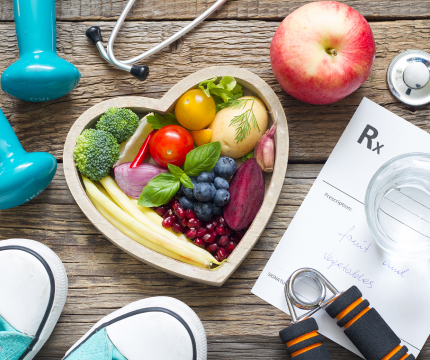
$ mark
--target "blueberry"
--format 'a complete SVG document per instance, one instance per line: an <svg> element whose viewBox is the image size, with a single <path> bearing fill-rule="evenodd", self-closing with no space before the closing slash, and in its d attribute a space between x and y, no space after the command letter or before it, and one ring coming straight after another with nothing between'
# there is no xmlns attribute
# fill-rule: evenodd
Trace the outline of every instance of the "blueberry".
<svg viewBox="0 0 430 360"><path fill-rule="evenodd" d="M217 190L214 200L214 202L216 206L223 206L227 205L230 199L230 194L227 190L223 189L219 189L221 190Z"/></svg>
<svg viewBox="0 0 430 360"><path fill-rule="evenodd" d="M214 169L216 174L221 177L224 178L228 178L233 175L237 170L237 166L235 162L232 158L223 156L219 158L217 163Z"/></svg>
<svg viewBox="0 0 430 360"><path fill-rule="evenodd" d="M189 199L186 197L181 197L179 200L179 202L182 208L186 210L189 209L194 209L195 200Z"/></svg>
<svg viewBox="0 0 430 360"><path fill-rule="evenodd" d="M212 195L211 200L213 200L216 194L217 189L216 188L214 184L212 183L210 184L211 186Z"/></svg>
<svg viewBox="0 0 430 360"><path fill-rule="evenodd" d="M195 176L190 176L189 178L191 179L192 183L197 183L197 177Z"/></svg>
<svg viewBox="0 0 430 360"><path fill-rule="evenodd" d="M213 208L213 215L215 216L219 216L223 214L223 207L221 207L214 205Z"/></svg>
<svg viewBox="0 0 430 360"><path fill-rule="evenodd" d="M194 211L198 219L202 220L203 221L207 221L211 220L213 213L213 207L211 203L208 203L196 202L194 206Z"/></svg>
<svg viewBox="0 0 430 360"><path fill-rule="evenodd" d="M207 183L197 183L194 188L194 196L198 201L205 202L211 200L213 196L213 191L211 185Z"/></svg>
<svg viewBox="0 0 430 360"><path fill-rule="evenodd" d="M212 183L214 181L214 177L212 173L208 172L202 172L197 178L197 182L200 183L204 182L207 183Z"/></svg>
<svg viewBox="0 0 430 360"><path fill-rule="evenodd" d="M183 196L184 194L184 188L185 188L182 183L180 186L180 188L176 194L178 196Z"/></svg>
<svg viewBox="0 0 430 360"><path fill-rule="evenodd" d="M222 189L229 190L229 185L228 181L221 177L216 177L214 180L214 185L216 188L217 189Z"/></svg>
<svg viewBox="0 0 430 360"><path fill-rule="evenodd" d="M184 187L183 190L184 195L189 199L191 200L195 200L194 193L194 189L191 189ZM196 184L197 186L197 182L193 182L195 181L192 182L195 188ZM182 185L181 186L182 188Z"/></svg>

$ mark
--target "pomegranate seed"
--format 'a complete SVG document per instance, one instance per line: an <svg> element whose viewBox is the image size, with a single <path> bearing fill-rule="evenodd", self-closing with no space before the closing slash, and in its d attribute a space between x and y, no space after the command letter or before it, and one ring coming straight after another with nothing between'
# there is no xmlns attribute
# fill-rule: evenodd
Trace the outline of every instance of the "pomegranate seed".
<svg viewBox="0 0 430 360"><path fill-rule="evenodd" d="M217 219L218 224L221 225L225 226L226 224L225 219L221 216L220 215Z"/></svg>
<svg viewBox="0 0 430 360"><path fill-rule="evenodd" d="M217 256L218 254L219 261L223 261L227 257L226 250L224 248L220 247L219 247L217 251Z"/></svg>
<svg viewBox="0 0 430 360"><path fill-rule="evenodd" d="M202 228L201 228L199 229L198 229L197 233L197 237L201 238L205 235L207 234L206 229ZM188 225L190 227L191 227L190 225L190 221Z"/></svg>
<svg viewBox="0 0 430 360"><path fill-rule="evenodd" d="M176 222L172 224L172 230L176 233L182 233L183 231L183 227L178 223Z"/></svg>
<svg viewBox="0 0 430 360"><path fill-rule="evenodd" d="M214 255L213 255L215 259L219 262L220 262L220 260L217 254L216 254Z"/></svg>
<svg viewBox="0 0 430 360"><path fill-rule="evenodd" d="M180 207L177 207L174 211L176 215L177 215L179 219L184 219L185 217L185 212L183 208L179 206Z"/></svg>
<svg viewBox="0 0 430 360"><path fill-rule="evenodd" d="M179 219L179 221L183 228L184 226L184 228L187 227L188 223L188 220L185 218L181 219Z"/></svg>
<svg viewBox="0 0 430 360"><path fill-rule="evenodd" d="M199 229L201 228L202 224L199 219L193 218L188 221L188 227L192 228Z"/></svg>
<svg viewBox="0 0 430 360"><path fill-rule="evenodd" d="M161 216L163 216L168 210L168 208L163 206L161 206L156 208L155 209L156 213L160 215Z"/></svg>
<svg viewBox="0 0 430 360"><path fill-rule="evenodd" d="M192 209L187 209L185 212L185 216L189 219L196 219L196 215Z"/></svg>
<svg viewBox="0 0 430 360"><path fill-rule="evenodd" d="M194 240L194 244L202 248L206 248L206 243L200 238L198 238Z"/></svg>
<svg viewBox="0 0 430 360"><path fill-rule="evenodd" d="M176 208L180 207L180 204L178 200L176 199L175 198L171 206L171 208L174 210L176 210Z"/></svg>
<svg viewBox="0 0 430 360"><path fill-rule="evenodd" d="M222 247L226 246L230 241L230 238L227 236L221 236L221 237L218 241L218 245Z"/></svg>
<svg viewBox="0 0 430 360"><path fill-rule="evenodd" d="M217 251L218 247L219 246L215 243L214 243L210 245L205 249L211 253L213 253Z"/></svg>
<svg viewBox="0 0 430 360"><path fill-rule="evenodd" d="M173 214L172 210L168 210L163 216L164 220L165 219L168 217L172 216Z"/></svg>
<svg viewBox="0 0 430 360"><path fill-rule="evenodd" d="M212 234L214 236L215 242L219 237L219 236L216 232L215 230Z"/></svg>
<svg viewBox="0 0 430 360"><path fill-rule="evenodd" d="M215 229L218 225L218 223L216 221L212 221L212 223Z"/></svg>
<svg viewBox="0 0 430 360"><path fill-rule="evenodd" d="M162 226L165 228L169 228L172 227L173 223L174 223L174 219L171 218L173 217L169 217L165 218L162 222Z"/></svg>
<svg viewBox="0 0 430 360"><path fill-rule="evenodd" d="M211 244L215 241L215 236L214 238L213 234L205 234L202 238L205 242Z"/></svg>
<svg viewBox="0 0 430 360"><path fill-rule="evenodd" d="M241 232L236 232L236 237L240 240L243 238L244 234L244 233L240 231Z"/></svg>
<svg viewBox="0 0 430 360"><path fill-rule="evenodd" d="M230 241L227 245L226 247L225 245L225 249L227 253L230 253L235 249L236 245L233 241Z"/></svg>
<svg viewBox="0 0 430 360"><path fill-rule="evenodd" d="M197 236L197 230L195 229L188 229L185 231L185 235L188 239L192 240L196 238Z"/></svg>
<svg viewBox="0 0 430 360"><path fill-rule="evenodd" d="M217 225L216 231L218 235L223 236L226 234L226 230L224 226L220 225L218 227Z"/></svg>
<svg viewBox="0 0 430 360"><path fill-rule="evenodd" d="M241 239L240 235L237 234L239 233L235 233L235 234L231 236L233 242L234 241L235 243L239 243Z"/></svg>
<svg viewBox="0 0 430 360"><path fill-rule="evenodd" d="M232 230L228 227L226 225L226 234L224 235L229 236L231 236L232 232Z"/></svg>
<svg viewBox="0 0 430 360"><path fill-rule="evenodd" d="M207 223L206 226L206 230L210 233L214 232L215 230L215 228L212 223Z"/></svg>

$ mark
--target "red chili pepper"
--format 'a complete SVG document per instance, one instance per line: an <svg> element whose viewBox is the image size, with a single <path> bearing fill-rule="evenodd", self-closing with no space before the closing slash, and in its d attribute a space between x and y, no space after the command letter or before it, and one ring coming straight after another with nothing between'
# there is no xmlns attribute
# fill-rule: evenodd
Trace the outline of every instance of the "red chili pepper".
<svg viewBox="0 0 430 360"><path fill-rule="evenodd" d="M132 163L131 162L130 168L134 168L142 164L143 161L149 156L150 156L149 147L149 143L154 134L158 131L157 130L153 130L147 137L141 147L136 157Z"/></svg>

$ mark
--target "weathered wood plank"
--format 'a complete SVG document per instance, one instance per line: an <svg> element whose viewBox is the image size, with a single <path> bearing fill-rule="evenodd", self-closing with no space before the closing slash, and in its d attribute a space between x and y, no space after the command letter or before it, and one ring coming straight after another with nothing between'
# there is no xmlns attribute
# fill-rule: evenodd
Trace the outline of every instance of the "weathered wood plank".
<svg viewBox="0 0 430 360"><path fill-rule="evenodd" d="M430 22L423 20L410 21L378 22L372 25L377 44L377 55L373 71L370 77L360 89L345 99L328 106L312 106L293 99L284 92L274 77L270 66L269 53L270 41L279 23L260 21L239 21L210 21L173 46L148 60L151 71L149 79L142 84L128 73L115 69L101 58L95 47L85 38L84 31L91 23L58 22L58 45L59 54L75 64L82 73L81 83L71 94L58 100L42 103L31 103L19 101L0 91L0 106L8 117L26 149L30 151L50 151L61 161L63 146L68 131L74 121L88 108L105 99L125 95L139 95L159 98L173 85L186 76L197 70L214 65L237 65L253 71L271 85L279 97L287 116L290 134L290 162L325 162L364 95L425 130L430 130L428 119L430 111L428 106L418 109L414 109L399 103L388 91L385 78L388 65L392 58L401 51L412 48L417 48L429 51ZM183 22L136 22L127 23L118 38L117 53L118 57L136 55L165 38L182 26ZM0 23L0 73L18 57L13 23ZM103 29L110 30L114 24L110 22L99 22ZM135 38L134 34L143 34Z"/></svg>
<svg viewBox="0 0 430 360"><path fill-rule="evenodd" d="M60 359L70 346L103 316L133 301L152 296L172 296L185 302L192 307L203 321L208 337L208 359L286 359L285 351L277 336L278 331L289 324L288 317L249 292L321 169L322 164L294 165L289 165L280 200L264 233L248 257L222 288L214 288L180 279L145 265L126 254L106 240L88 221L75 203L66 185L61 163L53 182L41 195L27 204L7 211L0 211L0 239L19 237L36 239L47 245L57 253L65 264L69 279L69 293L65 309L53 334L36 359ZM360 359L333 342L325 340L334 360ZM430 341L428 341L418 360L430 358Z"/></svg>
<svg viewBox="0 0 430 360"><path fill-rule="evenodd" d="M212 19L248 19L281 20L294 10L308 2L308 0L230 0L213 15ZM128 20L154 20L192 19L207 9L216 0L166 0L162 1L146 0L137 0L129 15ZM355 0L343 1L357 10L369 19L429 18L430 14L430 0L419 1L419 6L416 1L411 0L389 1L373 0L369 1ZM57 18L63 20L111 20L117 18L126 4L127 0L56 0L57 12ZM13 20L13 8L11 0L0 0L0 20Z"/></svg>

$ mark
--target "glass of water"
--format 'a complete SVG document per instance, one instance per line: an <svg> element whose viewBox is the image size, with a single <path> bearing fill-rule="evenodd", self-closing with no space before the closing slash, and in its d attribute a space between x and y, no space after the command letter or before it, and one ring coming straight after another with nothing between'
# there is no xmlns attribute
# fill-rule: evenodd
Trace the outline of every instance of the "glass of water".
<svg viewBox="0 0 430 360"><path fill-rule="evenodd" d="M422 153L409 153L394 158L386 163L375 173L368 186L365 199L365 211L368 224L376 241L382 248L391 253L405 258L430 258L430 154Z"/></svg>

